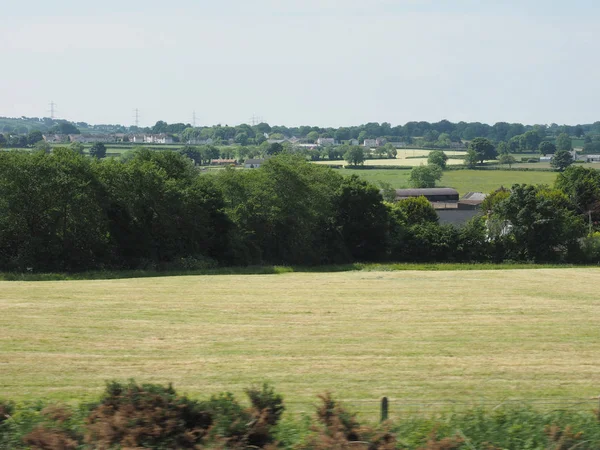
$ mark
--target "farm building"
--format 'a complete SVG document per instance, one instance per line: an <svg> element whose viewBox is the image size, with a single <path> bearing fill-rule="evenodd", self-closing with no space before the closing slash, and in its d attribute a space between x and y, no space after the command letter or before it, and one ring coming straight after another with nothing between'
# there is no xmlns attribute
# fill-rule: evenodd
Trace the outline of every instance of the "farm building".
<svg viewBox="0 0 600 450"><path fill-rule="evenodd" d="M459 202L459 193L455 189L449 188L421 188L419 189L396 189L396 200L406 199L407 198L424 196L428 200L433 203L438 202Z"/></svg>
<svg viewBox="0 0 600 450"><path fill-rule="evenodd" d="M237 160L235 159L212 159L210 163L210 165L217 165L221 166L226 165L224 166L231 165L235 165L237 164Z"/></svg>
<svg viewBox="0 0 600 450"><path fill-rule="evenodd" d="M244 167L247 168L258 168L263 164L264 164L265 159L249 159L244 162Z"/></svg>
<svg viewBox="0 0 600 450"><path fill-rule="evenodd" d="M333 138L318 138L317 143L320 146L332 146L336 144L335 139Z"/></svg>
<svg viewBox="0 0 600 450"><path fill-rule="evenodd" d="M487 194L476 192L470 192L463 197L459 199L459 193L455 189L449 188L428 188L424 189L396 189L396 199L399 200L423 196L430 202L438 215L441 224L463 225L471 219L480 213L480 207Z"/></svg>

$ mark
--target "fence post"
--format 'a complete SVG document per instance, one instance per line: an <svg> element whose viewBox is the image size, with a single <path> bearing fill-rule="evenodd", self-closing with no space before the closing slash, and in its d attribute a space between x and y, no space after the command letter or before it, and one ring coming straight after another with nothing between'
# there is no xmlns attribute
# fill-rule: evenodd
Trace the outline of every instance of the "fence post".
<svg viewBox="0 0 600 450"><path fill-rule="evenodd" d="M383 422L387 420L388 420L389 404L388 399L387 397L383 397L381 401L381 417L380 421Z"/></svg>

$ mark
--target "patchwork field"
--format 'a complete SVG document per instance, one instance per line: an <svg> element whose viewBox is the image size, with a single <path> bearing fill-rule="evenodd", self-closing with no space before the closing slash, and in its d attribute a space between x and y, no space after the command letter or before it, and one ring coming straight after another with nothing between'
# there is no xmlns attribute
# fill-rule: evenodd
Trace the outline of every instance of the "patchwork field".
<svg viewBox="0 0 600 450"><path fill-rule="evenodd" d="M473 191L488 193L502 186L509 187L516 183L539 184L547 184L552 185L558 173L553 172L531 171L489 170L464 170L444 171L441 181L436 184L441 187L451 187L457 189L461 195ZM404 188L409 187L410 170L374 169L365 170L345 168L339 172L345 175L355 174L366 180L378 185L381 181L389 183L395 188Z"/></svg>
<svg viewBox="0 0 600 450"><path fill-rule="evenodd" d="M389 395L395 403L420 404L450 400L462 402L501 401L511 399L545 399L558 402L599 395L600 304L597 300L600 269L539 269L492 271L295 273L276 275L225 276L199 276L93 281L35 282L0 282L0 396L17 400L42 398L67 400L80 395L93 397L101 391L105 380L134 378L140 382L173 382L179 391L202 397L227 389L239 395L245 387L268 380L284 394L292 411L309 411L316 394L329 390L359 410L376 410L379 396Z"/></svg>

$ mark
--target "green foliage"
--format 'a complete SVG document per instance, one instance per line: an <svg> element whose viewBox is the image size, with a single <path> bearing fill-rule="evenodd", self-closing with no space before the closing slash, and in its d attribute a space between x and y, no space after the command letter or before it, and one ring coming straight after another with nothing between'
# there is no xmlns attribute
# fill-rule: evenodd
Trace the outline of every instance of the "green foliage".
<svg viewBox="0 0 600 450"><path fill-rule="evenodd" d="M351 165L356 167L363 164L365 160L365 156L364 149L359 146L353 146L348 149L344 155L344 159Z"/></svg>
<svg viewBox="0 0 600 450"><path fill-rule="evenodd" d="M566 133L562 133L557 136L556 143L556 149L559 151L571 151L572 149L572 142L570 136Z"/></svg>
<svg viewBox="0 0 600 450"><path fill-rule="evenodd" d="M29 145L33 146L34 145L38 142L43 140L43 136L41 131L35 130L30 132L27 136L27 140Z"/></svg>
<svg viewBox="0 0 600 450"><path fill-rule="evenodd" d="M89 151L89 153L91 157L101 159L106 157L106 147L103 143L99 142L95 142L92 146Z"/></svg>
<svg viewBox="0 0 600 450"><path fill-rule="evenodd" d="M378 183L381 188L381 193L384 201L390 203L391 203L395 202L396 198L396 191L389 182L381 181Z"/></svg>
<svg viewBox="0 0 600 450"><path fill-rule="evenodd" d="M586 236L582 241L582 250L584 259L587 263L596 264L600 264L600 232L595 232L590 235Z"/></svg>
<svg viewBox="0 0 600 450"><path fill-rule="evenodd" d="M495 206L491 218L500 225L499 229L493 230L492 238L497 239L507 237L512 241L517 256L521 259L536 261L553 261L570 258L578 249L578 240L586 233L582 221L574 211L574 207L565 194L560 191L541 186L515 185L511 190L510 195Z"/></svg>
<svg viewBox="0 0 600 450"><path fill-rule="evenodd" d="M74 142L69 145L69 149L78 154L83 155L84 153L84 145L78 142Z"/></svg>
<svg viewBox="0 0 600 450"><path fill-rule="evenodd" d="M570 166L563 172L558 175L555 183L555 187L565 193L576 206L579 212L586 215L591 214L592 221L596 222L600 220L600 172L591 168L585 168L577 166Z"/></svg>
<svg viewBox="0 0 600 450"><path fill-rule="evenodd" d="M61 121L55 125L50 129L50 133L67 135L68 134L80 134L80 130L73 124L69 122L65 121Z"/></svg>
<svg viewBox="0 0 600 450"><path fill-rule="evenodd" d="M485 138L474 138L469 144L469 151L473 151L476 156L476 159L482 164L486 160L491 160L496 159L497 155L496 149L491 141ZM467 157L470 161L474 156L468 154Z"/></svg>
<svg viewBox="0 0 600 450"><path fill-rule="evenodd" d="M554 155L551 161L551 166L560 172L564 171L568 167L573 164L574 160L572 155L570 151L558 149Z"/></svg>
<svg viewBox="0 0 600 450"><path fill-rule="evenodd" d="M428 165L434 165L438 166L442 170L446 168L448 157L443 151L434 151L430 152L430 153L427 160L428 161Z"/></svg>
<svg viewBox="0 0 600 450"><path fill-rule="evenodd" d="M414 167L411 171L409 179L410 186L414 188L431 188L435 187L436 181L440 180L442 176L442 171L440 167L436 165L430 165L428 166L422 166Z"/></svg>
<svg viewBox="0 0 600 450"><path fill-rule="evenodd" d="M515 162L516 164L516 160L513 155L507 154L502 154L499 158L499 160L500 164L507 165L508 165L510 169L511 167Z"/></svg>
<svg viewBox="0 0 600 450"><path fill-rule="evenodd" d="M438 223L438 217L431 203L423 196L418 197L402 199L392 205L392 213L394 213L399 220L413 224L418 223Z"/></svg>
<svg viewBox="0 0 600 450"><path fill-rule="evenodd" d="M46 153L50 153L52 149L51 145L46 142L47 141L41 140L36 142L33 146L34 151L37 152L41 151Z"/></svg>
<svg viewBox="0 0 600 450"><path fill-rule="evenodd" d="M544 142L541 142L538 148L539 152L543 155L545 156L548 154L553 154L555 153L557 149L555 145L551 142L547 141L542 141Z"/></svg>
<svg viewBox="0 0 600 450"><path fill-rule="evenodd" d="M479 157L475 149L469 148L465 156L464 163L468 168L475 168L479 160Z"/></svg>

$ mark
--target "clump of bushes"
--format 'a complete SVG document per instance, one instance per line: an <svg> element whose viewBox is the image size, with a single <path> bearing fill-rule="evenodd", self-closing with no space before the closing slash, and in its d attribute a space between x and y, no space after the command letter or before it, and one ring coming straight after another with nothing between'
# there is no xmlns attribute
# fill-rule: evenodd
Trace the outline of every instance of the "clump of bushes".
<svg viewBox="0 0 600 450"><path fill-rule="evenodd" d="M396 448L396 439L394 434L386 430L379 432L369 427L361 426L356 419L356 415L347 411L340 403L334 400L330 393L319 396L321 403L317 408L316 415L316 423L312 428L312 434L302 443L297 446L297 450L321 450L355 448L363 448L367 450L391 450Z"/></svg>
<svg viewBox="0 0 600 450"><path fill-rule="evenodd" d="M593 414L571 411L540 412L524 406L508 406L496 408L492 411L476 408L461 412L449 412L435 417L409 416L373 427L361 424L358 418L329 393L321 395L313 419L305 416L303 420L282 419L285 408L282 397L268 384L245 389L250 406L242 406L231 392L218 394L205 401L198 401L178 394L171 385L137 384L132 381L126 383L110 382L98 403L73 407L58 405L45 405L39 402L16 406L10 402L0 402L0 448L46 450L105 449L201 449L249 449L330 450L334 449L389 450L461 450L466 449L501 450L594 450L600 448L600 410Z"/></svg>
<svg viewBox="0 0 600 450"><path fill-rule="evenodd" d="M193 448L202 442L213 422L213 418L203 404L177 394L171 385L167 387L149 384L138 385L132 381L125 385L115 382L107 384L106 391L100 403L92 409L86 421L85 442L101 448L110 448L117 445L124 447L168 448Z"/></svg>

